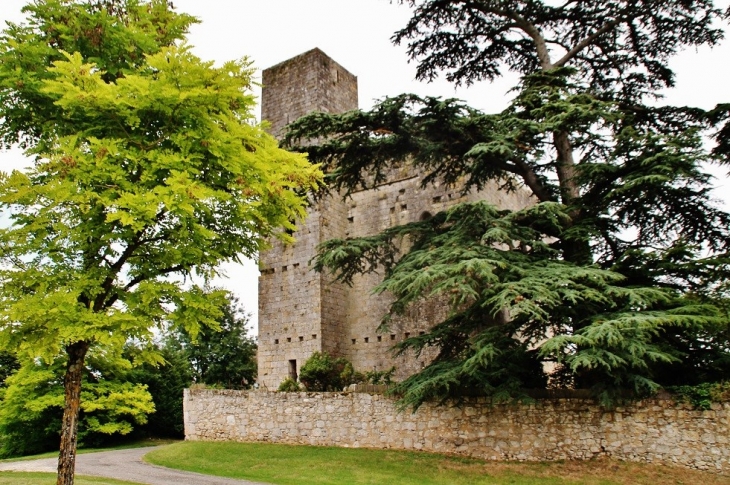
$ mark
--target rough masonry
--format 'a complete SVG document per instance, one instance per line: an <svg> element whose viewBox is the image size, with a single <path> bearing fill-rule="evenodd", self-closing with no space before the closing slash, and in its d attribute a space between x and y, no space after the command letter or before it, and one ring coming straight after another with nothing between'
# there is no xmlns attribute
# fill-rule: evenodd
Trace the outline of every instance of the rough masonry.
<svg viewBox="0 0 730 485"><path fill-rule="evenodd" d="M383 395L362 393L280 393L260 391L205 390L186 390L184 397L185 434L187 440L226 440L354 447L387 448L452 453L492 460L514 460L539 461L569 459L588 459L605 456L628 461L671 463L730 475L730 403L713 404L711 410L694 410L687 404L679 404L667 399L649 399L607 412L590 400L572 399L539 400L531 405L491 405L483 399L473 399L458 407L424 404L415 413L398 411L392 399Z"/></svg>
<svg viewBox="0 0 730 485"><path fill-rule="evenodd" d="M349 359L358 371L396 369L395 379L402 380L420 369L433 357L426 352L418 358L412 355L393 357L390 347L411 335L423 332L444 317L444 307L433 302L425 302L403 318L394 319L386 333L376 331L391 302L387 295L372 295L371 291L380 281L381 275L371 274L357 278L351 288L335 283L330 275L315 273L308 264L315 254L317 245L329 239L373 235L388 227L422 219L462 202L486 200L502 208L519 209L530 203L526 192L508 194L491 184L481 191L463 195L459 187L436 184L422 188L419 176L404 168L393 170L387 182L372 189L355 192L351 198L330 197L316 203L310 210L307 219L295 234L296 244L287 246L278 243L260 255L258 363L258 382L263 388L274 389L287 377L296 377L298 370L314 351L323 351ZM286 124L312 111L339 113L357 108L357 78L317 48L263 71L262 118L270 122L272 134L280 136Z"/></svg>

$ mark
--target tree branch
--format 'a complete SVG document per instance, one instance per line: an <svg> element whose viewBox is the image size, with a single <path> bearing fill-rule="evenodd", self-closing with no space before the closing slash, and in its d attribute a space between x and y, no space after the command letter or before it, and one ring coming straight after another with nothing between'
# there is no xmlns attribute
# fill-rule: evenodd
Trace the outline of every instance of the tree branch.
<svg viewBox="0 0 730 485"><path fill-rule="evenodd" d="M585 48L590 45L599 37L621 23L621 21L617 19L608 22L595 32L582 40L553 65L555 67L562 67Z"/></svg>
<svg viewBox="0 0 730 485"><path fill-rule="evenodd" d="M554 67L549 56L549 51L547 47L547 42L538 28L516 12L482 5L478 3L469 2L465 2L465 6L486 14L491 14L511 19L519 29L526 33L532 39L535 44L538 57L543 70L548 70Z"/></svg>
<svg viewBox="0 0 730 485"><path fill-rule="evenodd" d="M521 176L526 185L532 190L534 195L542 202L555 201L554 197L546 189L533 169L522 160L513 160L518 169L514 173Z"/></svg>

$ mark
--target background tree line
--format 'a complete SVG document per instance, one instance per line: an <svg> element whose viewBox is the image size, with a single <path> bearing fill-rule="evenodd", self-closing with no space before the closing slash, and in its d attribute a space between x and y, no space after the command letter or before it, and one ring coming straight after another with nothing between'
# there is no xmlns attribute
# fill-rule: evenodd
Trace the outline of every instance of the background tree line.
<svg viewBox="0 0 730 485"><path fill-rule="evenodd" d="M205 329L193 340L188 332L177 330L170 330L160 335L156 347L164 361L158 365L147 363L131 367L139 350L131 341L123 351L123 359L115 359L110 354L91 357L85 367L84 388L80 418L79 441L83 447L96 447L144 437L184 438L182 391L194 384L231 389L244 389L252 386L256 376L256 342L248 334L249 318L232 298L222 310L219 329ZM0 357L0 457L17 456L56 450L61 427L63 404L62 362L21 362L13 353L3 352Z"/></svg>

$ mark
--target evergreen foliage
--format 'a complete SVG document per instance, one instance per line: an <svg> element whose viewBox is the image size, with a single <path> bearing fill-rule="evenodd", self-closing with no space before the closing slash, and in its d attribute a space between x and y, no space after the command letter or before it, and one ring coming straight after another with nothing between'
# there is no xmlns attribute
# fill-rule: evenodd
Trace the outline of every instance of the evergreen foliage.
<svg viewBox="0 0 730 485"><path fill-rule="evenodd" d="M286 143L303 150L324 166L331 187L343 195L382 182L395 165L423 174L422 183L460 184L465 192L496 183L506 191L530 190L535 205L516 211L502 211L483 203L462 204L422 221L391 228L371 237L329 241L321 246L316 269L332 271L347 284L362 273L382 271L385 279L374 291L391 293L395 299L382 324L424 298L438 298L449 305L450 315L423 335L410 337L396 348L400 351L437 347L438 355L430 365L397 386L405 406L476 393L502 399L520 397L526 388L552 386L588 388L607 405L624 396L642 396L664 386L720 380L730 375L730 332L727 301L730 270L730 215L717 207L711 196L712 177L704 169L708 163L728 163L727 104L708 113L698 108L657 105L658 90L672 87L675 78L667 62L681 49L717 44L724 36L719 24L726 16L708 0L674 2L659 0L577 2L408 0L414 14L405 28L394 34L393 41L406 43L420 79L431 80L441 73L458 85L497 78L506 68L522 75L508 108L497 114L482 113L456 100L404 95L384 99L371 110L336 114L314 113L291 124ZM715 134L715 150L705 149L706 136Z"/></svg>

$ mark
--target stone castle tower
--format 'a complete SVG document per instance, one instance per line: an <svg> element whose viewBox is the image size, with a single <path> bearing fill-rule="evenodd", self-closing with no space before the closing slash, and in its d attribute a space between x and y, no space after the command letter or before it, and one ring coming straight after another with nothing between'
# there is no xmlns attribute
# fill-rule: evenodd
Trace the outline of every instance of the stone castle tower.
<svg viewBox="0 0 730 485"><path fill-rule="evenodd" d="M529 204L527 194L508 194L491 185L480 192L463 195L459 187L438 185L421 188L419 176L405 168L393 171L388 181L375 188L356 192L348 199L329 197L316 203L309 211L307 219L295 234L296 243L287 247L277 242L260 256L259 302L258 381L261 386L273 390L288 376L296 378L298 370L314 351L322 351L349 359L358 371L396 369L395 379L402 379L423 367L433 356L425 353L417 358L411 355L393 356L391 347L405 338L425 331L445 316L445 308L434 302L425 302L406 315L393 321L385 332L376 331L391 301L387 295L372 295L371 290L383 276L371 274L358 277L350 287L334 282L330 275L316 273L308 266L319 243L334 238L358 237L375 234L388 227L426 218L459 202L486 200L501 207L516 209ZM263 71L262 119L269 121L274 136L280 136L287 124L312 111L336 113L357 109L357 78L318 49L313 49Z"/></svg>

